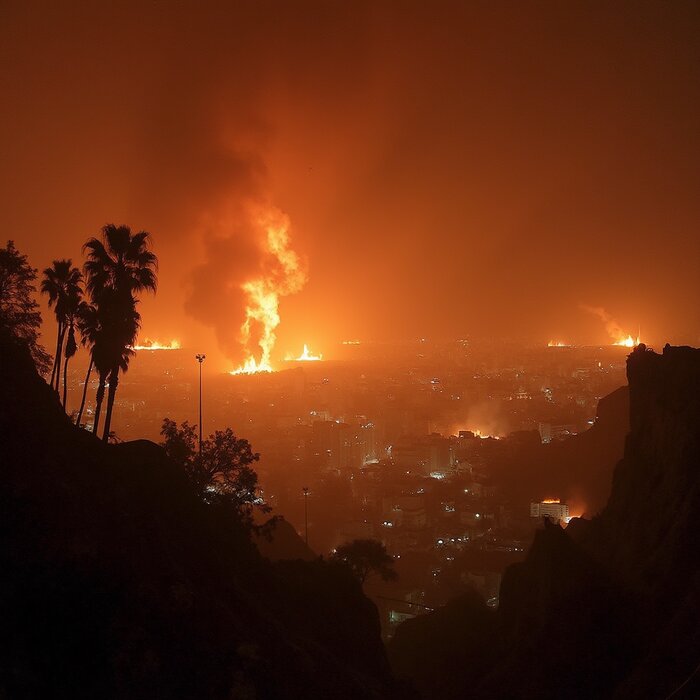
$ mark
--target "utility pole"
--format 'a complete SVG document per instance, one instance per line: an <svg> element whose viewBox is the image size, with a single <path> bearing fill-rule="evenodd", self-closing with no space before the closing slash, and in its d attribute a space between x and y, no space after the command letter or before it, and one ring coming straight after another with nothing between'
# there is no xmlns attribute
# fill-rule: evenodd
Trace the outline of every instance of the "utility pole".
<svg viewBox="0 0 700 700"><path fill-rule="evenodd" d="M304 498L304 505L305 527L305 543L308 547L308 502L309 488L304 486L302 490Z"/></svg>
<svg viewBox="0 0 700 700"><path fill-rule="evenodd" d="M196 359L199 363L199 450L200 456L202 449L202 365L207 355L201 354L196 354Z"/></svg>

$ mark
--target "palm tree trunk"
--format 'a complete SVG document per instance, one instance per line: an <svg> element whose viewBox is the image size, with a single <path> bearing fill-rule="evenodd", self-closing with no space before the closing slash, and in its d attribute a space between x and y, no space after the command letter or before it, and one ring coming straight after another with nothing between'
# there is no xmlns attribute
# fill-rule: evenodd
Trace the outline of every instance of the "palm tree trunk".
<svg viewBox="0 0 700 700"><path fill-rule="evenodd" d="M56 371L58 361L59 351L61 344L61 334L62 332L60 323L58 323L57 332L57 342L53 365L52 369L51 382L51 387L53 388L55 383Z"/></svg>
<svg viewBox="0 0 700 700"><path fill-rule="evenodd" d="M94 362L93 358L91 353L89 365L87 371L82 397L80 408L76 420L76 425L80 427L80 422L84 409L89 380Z"/></svg>
<svg viewBox="0 0 700 700"><path fill-rule="evenodd" d="M56 361L56 370L55 389L58 395L60 389L60 380L61 368L62 352L66 328L63 324L60 330Z"/></svg>
<svg viewBox="0 0 700 700"><path fill-rule="evenodd" d="M98 428L101 409L105 391L105 385L107 377L106 373L100 373L99 383L96 395L96 405L93 426L93 434L97 435Z"/></svg>
<svg viewBox="0 0 700 700"><path fill-rule="evenodd" d="M67 366L70 357L66 356L64 361L63 374L63 395L62 404L65 412L66 407L67 391Z"/></svg>
<svg viewBox="0 0 700 700"><path fill-rule="evenodd" d="M105 416L105 423L102 441L107 442L109 438L112 414L115 396L119 379L119 370L117 366L111 372L109 378L109 385L107 409Z"/></svg>

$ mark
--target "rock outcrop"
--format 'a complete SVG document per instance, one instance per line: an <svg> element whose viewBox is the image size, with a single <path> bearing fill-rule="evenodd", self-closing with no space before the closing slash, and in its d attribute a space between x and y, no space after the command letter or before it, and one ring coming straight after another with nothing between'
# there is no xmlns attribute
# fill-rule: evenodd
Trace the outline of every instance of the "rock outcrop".
<svg viewBox="0 0 700 700"><path fill-rule="evenodd" d="M687 698L700 696L700 546L697 523L700 519L700 350L667 346L660 355L640 345L628 358L630 425L623 458L616 467L609 501L602 513L591 521L574 521L566 531L551 525L538 533L525 561L508 568L502 584L499 611L491 614L490 625L478 624L484 633L480 653L458 655L459 663L411 673L404 661L417 648L429 649L436 624L449 622L441 611L400 628L390 651L395 670L412 677L425 696L445 673L469 683L454 682L444 697L575 698ZM450 633L453 645L474 649L473 633L458 621L481 614L476 609L457 617Z"/></svg>

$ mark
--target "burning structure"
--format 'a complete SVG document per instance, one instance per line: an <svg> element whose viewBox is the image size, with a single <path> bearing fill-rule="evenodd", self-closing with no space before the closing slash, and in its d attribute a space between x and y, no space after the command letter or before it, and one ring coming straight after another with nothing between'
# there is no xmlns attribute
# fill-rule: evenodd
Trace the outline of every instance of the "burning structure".
<svg viewBox="0 0 700 700"><path fill-rule="evenodd" d="M569 505L560 502L560 499L546 499L540 502L530 502L530 518L537 518L548 517L554 520L568 522L569 516Z"/></svg>

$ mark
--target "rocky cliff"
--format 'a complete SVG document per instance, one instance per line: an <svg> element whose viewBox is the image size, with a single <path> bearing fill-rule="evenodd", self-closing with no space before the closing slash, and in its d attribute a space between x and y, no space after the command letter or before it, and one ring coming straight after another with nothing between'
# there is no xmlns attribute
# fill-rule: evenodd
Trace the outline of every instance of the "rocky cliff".
<svg viewBox="0 0 700 700"><path fill-rule="evenodd" d="M609 504L593 521L574 521L565 531L551 524L538 533L525 561L508 569L502 583L500 608L485 625L477 607L454 617L455 625L442 613L415 619L400 628L390 652L397 673L412 677L425 696L446 674L453 680L443 697L578 698L630 698L697 697L700 693L700 557L697 522L700 518L700 350L667 346L660 355L640 345L628 358L630 429L622 458L615 470ZM462 654L448 667L432 658L432 637L440 629L452 636L452 644L475 652ZM419 674L411 671L406 662L417 648L425 649L425 663ZM458 620L479 620L481 643L475 647L472 629Z"/></svg>

